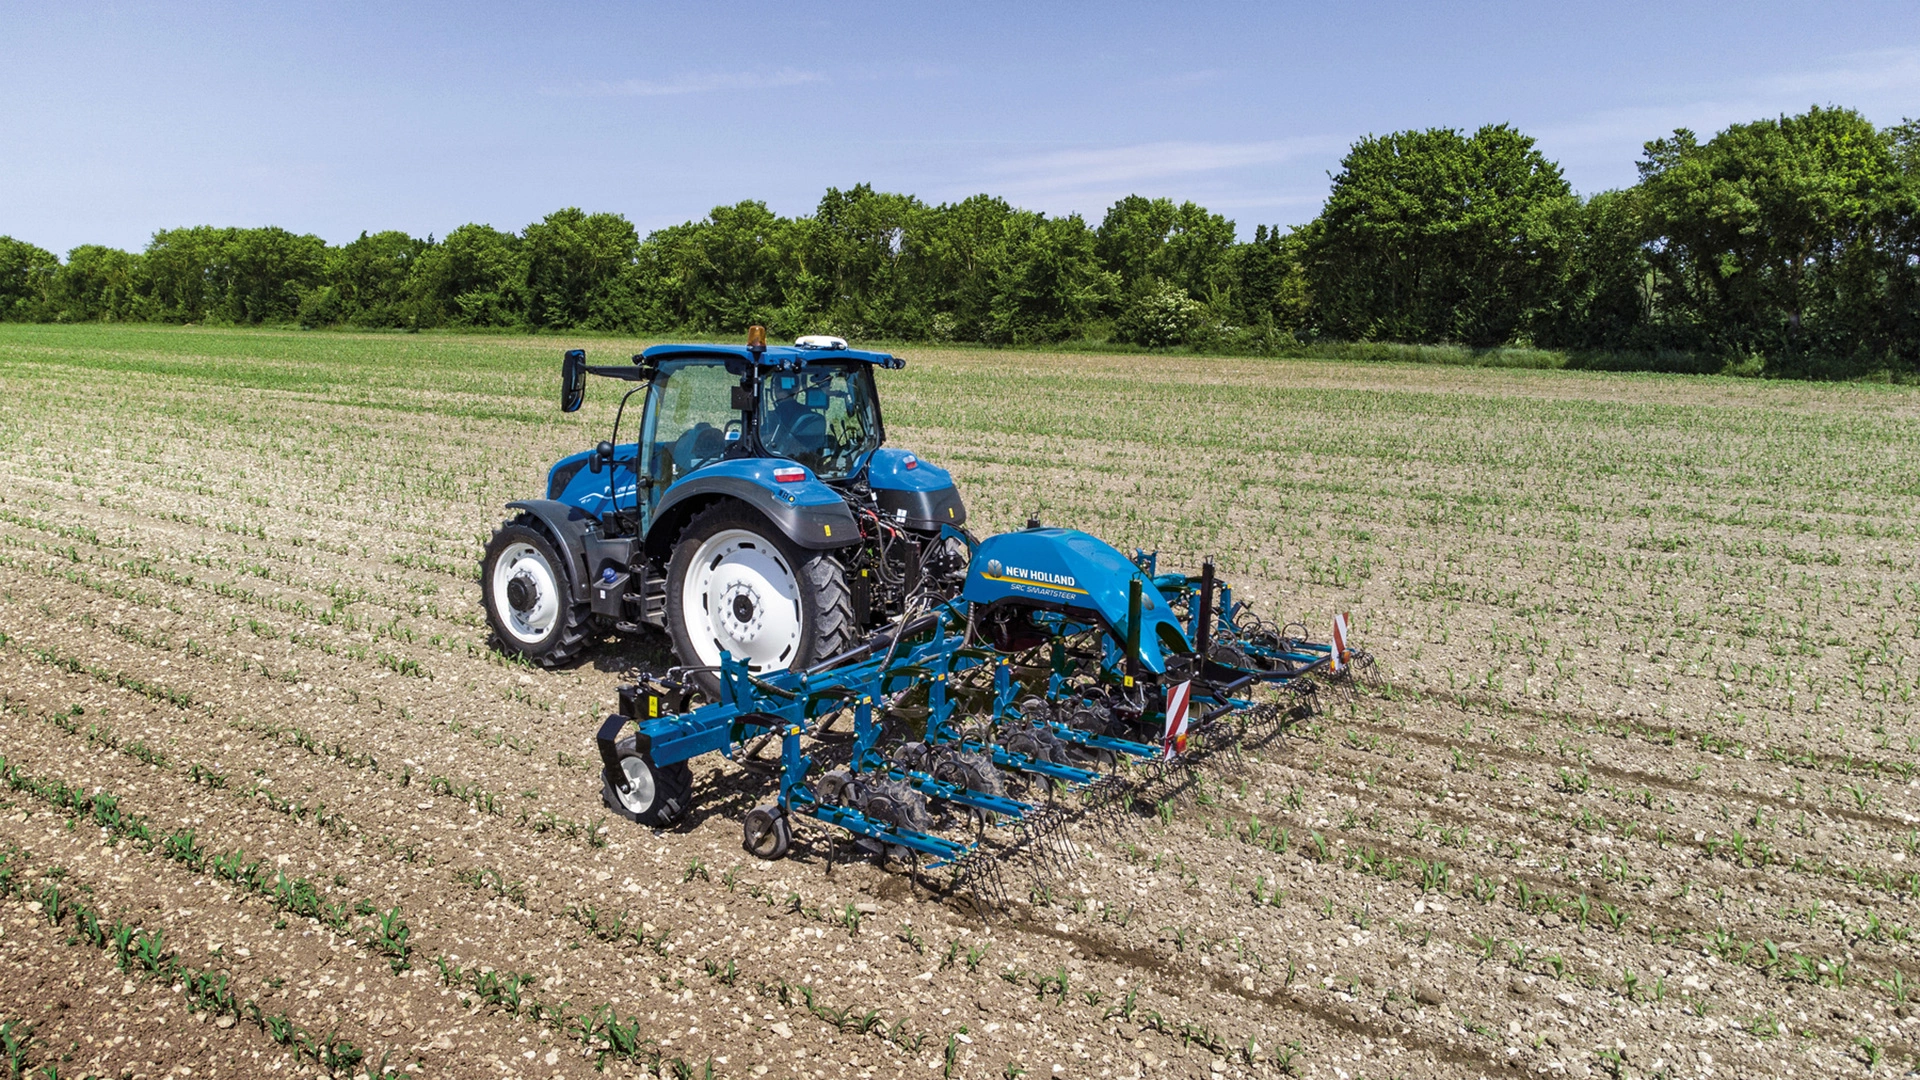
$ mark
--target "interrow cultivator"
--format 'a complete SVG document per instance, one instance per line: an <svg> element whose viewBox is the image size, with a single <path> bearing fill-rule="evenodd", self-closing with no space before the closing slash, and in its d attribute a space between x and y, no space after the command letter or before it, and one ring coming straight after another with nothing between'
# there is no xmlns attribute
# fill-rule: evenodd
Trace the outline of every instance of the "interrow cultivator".
<svg viewBox="0 0 1920 1080"><path fill-rule="evenodd" d="M1350 682L1372 659L1344 645L1344 618L1336 620L1334 640L1322 643L1258 619L1206 565L1201 575L1156 574L1153 555L1126 556L1083 532L1033 527L979 542L955 529L971 556L963 590L842 653L801 670L755 674L723 653L715 695L703 694L698 670L681 668L621 689L621 711L607 717L598 734L607 806L624 812L633 789L698 755L717 751L744 768L776 778L773 800L749 810L742 823L744 849L766 860L787 855L797 818L833 827L867 851L914 868L947 868L953 887L992 907L1006 898L998 865L1016 856L1044 875L1059 870L1072 855L1059 830L1072 818L1125 812L1171 769L1186 768L1210 752L1234 748L1250 720L1311 712L1320 685Z"/></svg>
<svg viewBox="0 0 1920 1080"><path fill-rule="evenodd" d="M1368 659L1347 649L1341 619L1328 643L1258 618L1204 567L1200 575L1158 574L1153 556L1127 557L1091 535L1029 523L1028 529L976 541L950 473L886 441L875 372L901 370L907 361L820 336L772 347L754 326L745 345L655 344L624 365L588 366L584 350L567 351L561 367L561 410L580 409L588 375L627 385L607 440L552 465L544 498L516 500L481 561L482 600L498 648L545 667L571 662L597 633L663 630L683 666L621 690L621 707L598 731L606 805L633 822L665 827L685 816L694 793L690 759L718 751L747 769L778 775L775 798L745 816L744 847L769 860L787 854L798 819L835 827L881 855L944 868L979 892L1003 856L1024 851L1044 865L1064 854L1057 832L1071 814L1130 807L1142 784L1232 741L1246 717L1283 711L1256 701L1256 689L1282 688L1308 709L1316 685L1352 676ZM622 422L637 395L640 417L622 441Z"/></svg>

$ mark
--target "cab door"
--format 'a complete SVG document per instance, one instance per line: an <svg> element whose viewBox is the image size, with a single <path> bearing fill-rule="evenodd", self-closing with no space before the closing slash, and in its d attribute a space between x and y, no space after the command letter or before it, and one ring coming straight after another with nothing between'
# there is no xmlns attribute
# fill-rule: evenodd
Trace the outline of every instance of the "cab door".
<svg viewBox="0 0 1920 1080"><path fill-rule="evenodd" d="M747 379L736 360L732 370L723 358L694 358L662 362L647 392L639 446L639 465L645 499L645 523L651 527L653 509L670 488L707 465L738 453L745 435L747 413L736 406L742 402L736 392Z"/></svg>

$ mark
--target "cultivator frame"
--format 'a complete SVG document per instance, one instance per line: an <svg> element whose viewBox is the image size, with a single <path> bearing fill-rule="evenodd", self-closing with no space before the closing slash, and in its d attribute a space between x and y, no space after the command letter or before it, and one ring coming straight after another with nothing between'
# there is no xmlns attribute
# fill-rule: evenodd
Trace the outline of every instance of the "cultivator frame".
<svg viewBox="0 0 1920 1080"><path fill-rule="evenodd" d="M1156 557L1137 551L1131 560L1084 533L1033 528L979 542L956 530L973 554L966 590L804 670L756 674L724 653L717 668L678 668L620 689L621 710L606 717L596 737L611 806L632 775L622 755L639 755L657 769L717 751L749 770L778 773L774 800L751 809L743 822L743 846L761 858L780 858L788 852L795 820L831 826L872 852L921 868L947 868L954 886L990 907L1005 903L997 866L1009 855L1024 852L1044 874L1062 869L1071 858L1060 828L1080 815L1125 809L1141 787L1217 748L1235 744L1239 729L1223 718L1256 707L1250 690L1261 685L1294 692L1294 716L1311 712L1318 683L1351 676L1371 659L1345 646L1343 616L1330 643L1255 618L1206 563L1199 575L1155 574ZM834 746L828 731L850 716L852 744L828 769L810 752ZM718 695L707 701L699 689L701 674L717 677ZM776 739L780 747L777 767L759 756ZM933 810L954 824L935 832Z"/></svg>

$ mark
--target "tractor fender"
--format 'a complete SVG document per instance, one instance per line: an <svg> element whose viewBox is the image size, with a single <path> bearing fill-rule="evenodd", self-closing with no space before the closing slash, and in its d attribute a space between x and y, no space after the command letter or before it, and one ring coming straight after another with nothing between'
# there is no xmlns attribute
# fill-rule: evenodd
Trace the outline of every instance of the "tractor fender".
<svg viewBox="0 0 1920 1080"><path fill-rule="evenodd" d="M568 568L573 599L580 601L589 599L586 561L587 539L589 532L598 532L599 522L581 509L555 500L535 499L514 501L507 504L508 509L521 511L533 517L541 523L554 542L557 552Z"/></svg>
<svg viewBox="0 0 1920 1080"><path fill-rule="evenodd" d="M874 493L880 514L884 519L913 529L936 530L944 525L963 526L966 521L966 509L950 473L907 450L883 447L874 451L868 459L867 480Z"/></svg>
<svg viewBox="0 0 1920 1080"><path fill-rule="evenodd" d="M836 549L860 541L859 526L839 493L815 478L809 469L805 481L782 483L774 480L775 469L801 468L796 463L783 459L750 458L726 461L706 467L669 488L653 511L649 534L650 548L655 542L672 543L673 536L662 533L662 525L684 523L694 509L721 497L735 499L758 511L799 547L814 550Z"/></svg>

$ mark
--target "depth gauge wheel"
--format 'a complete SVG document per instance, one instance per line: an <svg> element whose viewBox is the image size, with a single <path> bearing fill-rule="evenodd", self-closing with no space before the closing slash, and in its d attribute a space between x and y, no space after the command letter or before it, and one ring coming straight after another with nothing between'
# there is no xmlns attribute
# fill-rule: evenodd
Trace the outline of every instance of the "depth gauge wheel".
<svg viewBox="0 0 1920 1080"><path fill-rule="evenodd" d="M678 821L691 805L692 777L690 768L685 761L659 766L637 749L635 737L629 736L616 744L619 773L603 768L603 803L616 814L627 820L652 827L667 827Z"/></svg>
<svg viewBox="0 0 1920 1080"><path fill-rule="evenodd" d="M756 857L771 861L784 857L790 849L791 833L786 815L776 805L762 805L749 811L743 821L743 848Z"/></svg>
<svg viewBox="0 0 1920 1080"><path fill-rule="evenodd" d="M555 667L573 658L586 646L591 618L589 604L573 600L572 574L545 533L535 526L531 517L523 514L503 524L488 542L482 564L481 584L486 615L502 651L519 655L543 667Z"/></svg>
<svg viewBox="0 0 1920 1080"><path fill-rule="evenodd" d="M722 501L696 515L679 538L669 564L665 618L680 663L695 667L717 667L723 650L757 674L802 668L852 647L858 630L844 568L830 553L801 550L757 512L737 501ZM704 671L694 676L710 697L718 694L718 675Z"/></svg>

